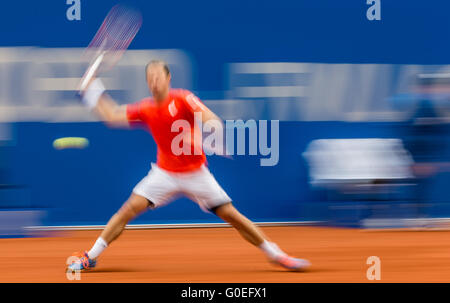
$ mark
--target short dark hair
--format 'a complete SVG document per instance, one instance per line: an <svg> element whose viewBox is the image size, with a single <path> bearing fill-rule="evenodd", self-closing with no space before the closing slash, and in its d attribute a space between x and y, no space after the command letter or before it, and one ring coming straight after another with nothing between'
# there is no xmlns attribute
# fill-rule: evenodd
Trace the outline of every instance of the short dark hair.
<svg viewBox="0 0 450 303"><path fill-rule="evenodd" d="M162 60L152 60L146 65L145 70L146 78L147 76L147 71L149 66L157 64L160 65L162 65L165 71L167 76L171 75L170 74L170 70L168 65L167 62L166 62Z"/></svg>

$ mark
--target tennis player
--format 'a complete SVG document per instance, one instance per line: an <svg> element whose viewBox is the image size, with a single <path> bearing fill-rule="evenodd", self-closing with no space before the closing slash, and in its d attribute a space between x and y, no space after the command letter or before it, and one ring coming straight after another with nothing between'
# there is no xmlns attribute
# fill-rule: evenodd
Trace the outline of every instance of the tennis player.
<svg viewBox="0 0 450 303"><path fill-rule="evenodd" d="M100 79L95 77L83 94L83 103L93 110L109 125L127 125L131 122L136 121L145 123L152 134L157 145L157 163L153 164L148 174L135 186L130 197L117 212L111 218L91 249L79 256L78 260L67 267L69 271L82 271L94 268L100 255L122 232L129 221L148 209L156 209L171 202L177 195L182 194L196 202L203 210L211 212L232 225L242 236L246 240L263 251L271 262L290 270L305 270L310 264L307 260L290 257L264 235L261 230L248 219L235 209L230 198L217 182L206 166L206 156L202 149L201 142L196 142L192 139L199 127L194 120L194 113L200 113L204 123L210 120L222 121L195 96L187 90L170 89L171 74L167 64L163 61L155 60L146 65L146 80L152 96L135 103L120 106L105 93L105 89ZM187 120L191 127L190 135L185 142L189 142L191 153L183 153L173 152L172 141L179 134L172 131L172 124L178 120Z"/></svg>

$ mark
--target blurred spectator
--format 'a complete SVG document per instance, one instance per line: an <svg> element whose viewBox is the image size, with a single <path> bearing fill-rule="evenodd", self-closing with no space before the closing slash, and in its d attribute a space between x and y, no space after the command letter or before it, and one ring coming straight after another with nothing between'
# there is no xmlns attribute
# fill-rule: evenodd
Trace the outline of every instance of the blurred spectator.
<svg viewBox="0 0 450 303"><path fill-rule="evenodd" d="M8 174L7 169L8 171L8 155L7 148L11 139L10 136L10 127L9 125L4 123L0 123L0 185L3 185L8 183L7 174Z"/></svg>
<svg viewBox="0 0 450 303"><path fill-rule="evenodd" d="M415 201L417 206L417 217L425 219L430 216L430 208L432 205L430 194L430 190L435 176L442 170L448 170L449 166L446 160L447 143L446 140L446 119L442 109L449 106L447 105L450 88L450 75L436 74L421 74L416 77L411 96L411 101L417 101L416 108L412 116L407 122L405 129L405 145L412 155L415 163L412 168L416 181Z"/></svg>

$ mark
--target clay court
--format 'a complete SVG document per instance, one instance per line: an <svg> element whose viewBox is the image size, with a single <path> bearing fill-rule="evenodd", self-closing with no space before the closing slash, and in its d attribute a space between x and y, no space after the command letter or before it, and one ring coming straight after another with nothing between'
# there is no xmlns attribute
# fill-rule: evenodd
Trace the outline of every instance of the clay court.
<svg viewBox="0 0 450 303"><path fill-rule="evenodd" d="M224 228L126 230L119 241L115 242L106 250L94 271L81 274L81 282L283 282L291 283L308 282L371 282L366 277L366 272L369 267L366 263L368 256L378 256L381 260L381 282L450 282L450 231L382 231L372 232L355 229L340 229L320 227L263 227L265 233L290 254L309 259L313 265L310 271L301 273L289 272L268 263L262 253L241 239L234 229ZM50 237L11 239L0 239L0 282L74 282L66 280L65 269L66 258L76 251L89 248L98 235L100 231L74 231L54 234Z"/></svg>

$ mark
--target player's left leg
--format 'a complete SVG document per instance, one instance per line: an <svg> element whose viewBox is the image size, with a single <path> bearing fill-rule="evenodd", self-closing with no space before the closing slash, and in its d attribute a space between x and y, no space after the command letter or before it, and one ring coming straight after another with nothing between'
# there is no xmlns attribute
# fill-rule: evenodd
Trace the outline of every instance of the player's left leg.
<svg viewBox="0 0 450 303"><path fill-rule="evenodd" d="M179 183L183 190L190 198L198 203L202 209L213 212L223 220L231 224L242 236L246 240L263 251L270 260L286 268L296 270L302 270L309 266L309 262L305 260L290 257L278 248L276 244L269 241L262 231L256 225L234 208L230 198L217 182L213 176L206 167L202 167L201 169L193 173L186 174L177 178Z"/></svg>
<svg viewBox="0 0 450 303"><path fill-rule="evenodd" d="M213 208L213 212L224 221L230 223L247 241L261 249L266 255L270 261L291 270L304 270L310 266L310 264L307 260L294 258L289 256L285 253L274 243L269 241L267 237L263 233L255 224L243 215L230 203L227 203Z"/></svg>
<svg viewBox="0 0 450 303"><path fill-rule="evenodd" d="M246 240L252 244L259 247L267 238L260 229L256 226L247 218L238 211L231 202L216 207L211 210L219 217L226 222L231 224L242 236Z"/></svg>

